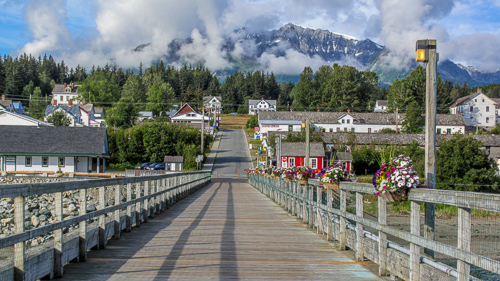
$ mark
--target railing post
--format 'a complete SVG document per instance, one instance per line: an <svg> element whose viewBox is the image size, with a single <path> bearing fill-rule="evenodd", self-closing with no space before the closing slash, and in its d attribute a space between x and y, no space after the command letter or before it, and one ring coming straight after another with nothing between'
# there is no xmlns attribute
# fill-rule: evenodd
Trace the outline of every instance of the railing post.
<svg viewBox="0 0 500 281"><path fill-rule="evenodd" d="M410 242L410 281L418 281L420 278L420 247L416 244ZM411 230L411 234L420 236L420 203L416 201L411 201L411 224L410 226Z"/></svg>
<svg viewBox="0 0 500 281"><path fill-rule="evenodd" d="M23 241L14 245L14 279L20 281L25 279L25 242ZM23 233L25 229L24 225L25 213L25 202L26 200L24 196L14 197L14 213L15 233L18 234Z"/></svg>
<svg viewBox="0 0 500 281"><path fill-rule="evenodd" d="M119 239L120 237L121 229L120 214L120 210L118 209L114 211L114 238ZM121 201L120 194L120 189L121 189L120 185L116 185L115 188L115 200L114 204L115 206L120 205Z"/></svg>
<svg viewBox="0 0 500 281"><path fill-rule="evenodd" d="M356 253L356 257L357 261L364 261L364 231L363 226L360 222L356 222ZM363 194L359 192L356 192L356 215L358 219L363 217Z"/></svg>
<svg viewBox="0 0 500 281"><path fill-rule="evenodd" d="M136 218L136 227L139 227L141 224L141 215L143 214L143 210L141 207L141 201L139 200L140 201L136 201L136 210L135 214ZM137 182L136 185L136 199L139 199L141 196L141 182Z"/></svg>
<svg viewBox="0 0 500 281"><path fill-rule="evenodd" d="M143 201L144 206L143 211L144 213L143 218L144 222L147 222L149 219L149 215L150 209L149 200L145 197L149 195L149 181L145 181L144 184L144 195L145 199Z"/></svg>
<svg viewBox="0 0 500 281"><path fill-rule="evenodd" d="M131 230L131 224L132 210L132 206L130 205L129 204L126 208L126 232L130 232ZM126 188L126 202L130 202L131 201L132 185L131 183L127 183Z"/></svg>
<svg viewBox="0 0 500 281"><path fill-rule="evenodd" d="M106 230L106 223L105 214L103 214L99 216L99 246L98 244L99 249L104 249L107 243ZM105 195L105 191L106 187L105 186L101 186L100 188L99 186L99 209L103 210L106 206Z"/></svg>
<svg viewBox="0 0 500 281"><path fill-rule="evenodd" d="M471 244L471 208L458 208L458 248L470 252ZM463 261L459 260L458 259L457 264L458 277L457 280L460 281L469 281L470 277L470 265Z"/></svg>
<svg viewBox="0 0 500 281"><path fill-rule="evenodd" d="M297 216L297 202L296 198L297 192L297 186L293 186L292 189L292 199L291 197L292 205L292 216Z"/></svg>
<svg viewBox="0 0 500 281"><path fill-rule="evenodd" d="M379 240L378 248L379 258L379 276L385 276L388 274L387 269L387 236L385 232L380 231L378 232ZM387 212L386 201L379 197L378 198L378 223L381 225L387 225Z"/></svg>
<svg viewBox="0 0 500 281"><path fill-rule="evenodd" d="M332 208L333 190L329 189L327 189L327 198L326 200L328 213L327 211L327 241L333 240L332 239L332 216L330 210L331 206Z"/></svg>
<svg viewBox="0 0 500 281"><path fill-rule="evenodd" d="M63 276L63 264L62 260L63 250L63 228L60 228L54 231L54 277L59 278ZM55 218L55 222L61 222L64 220L63 215L63 197L62 192L54 192Z"/></svg>
<svg viewBox="0 0 500 281"><path fill-rule="evenodd" d="M313 197L314 193L312 188L307 188L306 186L306 188L308 191L308 199L307 201L309 205L308 210L308 227L309 229L313 229L313 222L314 224L313 217Z"/></svg>
<svg viewBox="0 0 500 281"><path fill-rule="evenodd" d="M155 212L158 216L160 214L161 210L161 195L157 195L156 197L155 195ZM155 192L157 193L161 191L161 183L159 179L157 181L156 179L155 190L156 188Z"/></svg>
<svg viewBox="0 0 500 281"><path fill-rule="evenodd" d="M340 220L340 237L339 250L346 250L347 246L347 233L346 220L345 215L346 217L347 202L346 198L347 196L346 191L341 189L340 192L340 209L341 213Z"/></svg>
<svg viewBox="0 0 500 281"><path fill-rule="evenodd" d="M166 186L167 180L168 179L164 178L161 181L161 190L162 192L160 206L161 204L161 211L165 211L166 209L166 194L165 190L167 189L167 184Z"/></svg>
<svg viewBox="0 0 500 281"><path fill-rule="evenodd" d="M79 261L86 261L87 257L87 222L88 221L84 220L79 223ZM87 212L87 189L83 188L85 189L80 189L79 194L79 215L85 215Z"/></svg>
<svg viewBox="0 0 500 281"><path fill-rule="evenodd" d="M316 212L316 218L317 232L319 235L320 229L322 229L322 219L320 209L320 207L322 203L321 192L321 188L320 186L316 186L316 207L317 211ZM307 186L312 189L313 189L313 187L308 185L305 186Z"/></svg>

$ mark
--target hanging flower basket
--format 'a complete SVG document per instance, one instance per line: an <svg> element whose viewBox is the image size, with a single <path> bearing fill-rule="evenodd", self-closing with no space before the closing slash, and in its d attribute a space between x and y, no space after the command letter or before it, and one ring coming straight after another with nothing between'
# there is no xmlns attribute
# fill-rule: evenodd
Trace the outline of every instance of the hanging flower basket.
<svg viewBox="0 0 500 281"><path fill-rule="evenodd" d="M324 188L325 189L338 190L339 188L339 184L337 183L322 183L322 184Z"/></svg>
<svg viewBox="0 0 500 281"><path fill-rule="evenodd" d="M418 188L422 187L418 175L414 169L410 158L403 155L393 158L390 163L387 163L382 166L373 177L373 184L376 190L374 194L380 197L387 202L400 202L408 199L408 191L412 188Z"/></svg>

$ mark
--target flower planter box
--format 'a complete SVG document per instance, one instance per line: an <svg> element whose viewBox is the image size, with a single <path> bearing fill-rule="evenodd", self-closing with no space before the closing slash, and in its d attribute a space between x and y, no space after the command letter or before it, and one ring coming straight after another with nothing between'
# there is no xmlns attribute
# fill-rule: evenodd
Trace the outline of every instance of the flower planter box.
<svg viewBox="0 0 500 281"><path fill-rule="evenodd" d="M279 176L274 176L274 179L278 180L282 177Z"/></svg>
<svg viewBox="0 0 500 281"><path fill-rule="evenodd" d="M335 183L322 183L322 184L324 187L324 189L328 189L337 190L339 189L339 184Z"/></svg>
<svg viewBox="0 0 500 281"><path fill-rule="evenodd" d="M381 193L380 197L387 202L400 202L405 201L407 197L400 196L398 197L395 196L394 193L386 191L385 191Z"/></svg>
<svg viewBox="0 0 500 281"><path fill-rule="evenodd" d="M285 181L289 182L293 181L291 179L287 178L283 178Z"/></svg>
<svg viewBox="0 0 500 281"><path fill-rule="evenodd" d="M307 185L307 180L298 180L298 183L301 185Z"/></svg>

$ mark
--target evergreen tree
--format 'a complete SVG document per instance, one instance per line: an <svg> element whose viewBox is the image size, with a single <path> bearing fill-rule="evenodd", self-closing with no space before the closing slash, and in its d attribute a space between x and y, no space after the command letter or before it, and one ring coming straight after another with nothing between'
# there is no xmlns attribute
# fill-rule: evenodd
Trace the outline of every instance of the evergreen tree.
<svg viewBox="0 0 500 281"><path fill-rule="evenodd" d="M53 123L55 127L56 126L69 126L71 123L72 119L68 116L66 114L63 110L55 110L57 111L53 111L47 119L48 124L49 123Z"/></svg>
<svg viewBox="0 0 500 281"><path fill-rule="evenodd" d="M38 119L43 118L45 114L46 103L45 98L42 94L40 87L36 87L33 92L33 95L31 99L31 103L29 107L29 112L31 117Z"/></svg>

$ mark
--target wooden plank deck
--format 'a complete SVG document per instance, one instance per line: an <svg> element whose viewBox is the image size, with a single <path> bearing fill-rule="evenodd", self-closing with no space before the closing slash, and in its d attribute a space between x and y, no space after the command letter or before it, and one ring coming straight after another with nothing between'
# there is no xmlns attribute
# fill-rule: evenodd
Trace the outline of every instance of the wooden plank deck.
<svg viewBox="0 0 500 281"><path fill-rule="evenodd" d="M120 240L110 240L106 249L89 252L87 262L69 264L64 269L64 280L256 280L380 280L377 276L335 249L313 232L306 229L306 225L291 217L278 206L248 184L225 181L212 183L176 204L170 209L129 233L123 233Z"/></svg>

